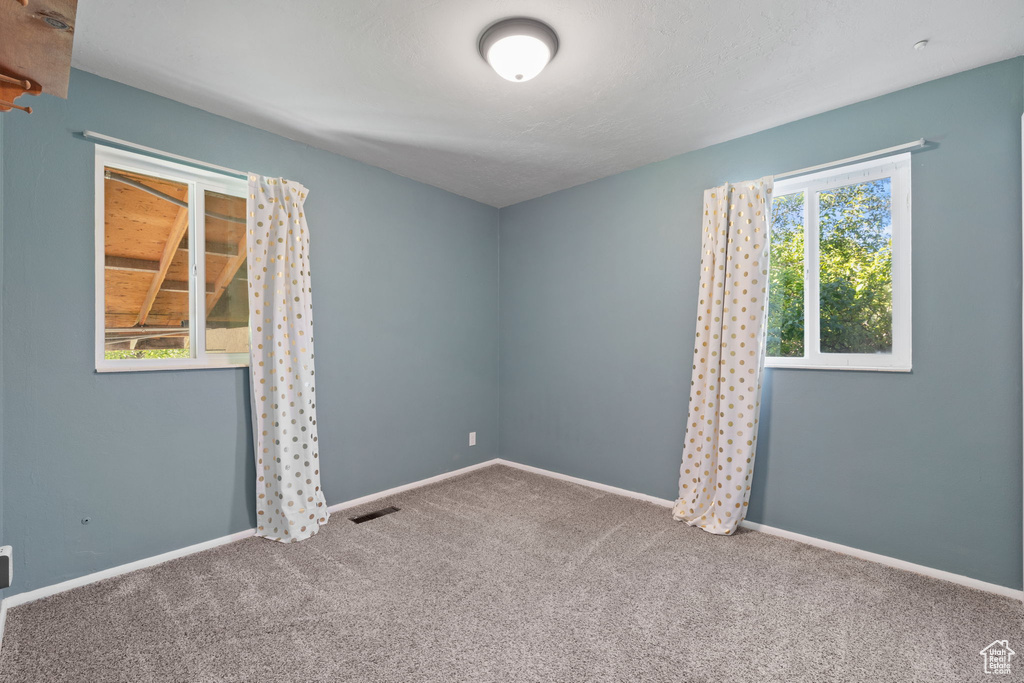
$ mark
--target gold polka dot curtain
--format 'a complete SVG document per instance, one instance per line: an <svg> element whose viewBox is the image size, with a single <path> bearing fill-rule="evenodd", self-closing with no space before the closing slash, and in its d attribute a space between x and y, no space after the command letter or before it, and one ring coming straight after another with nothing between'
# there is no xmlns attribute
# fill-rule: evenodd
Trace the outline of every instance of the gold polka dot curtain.
<svg viewBox="0 0 1024 683"><path fill-rule="evenodd" d="M701 275L687 427L679 481L679 497L672 512L675 518L715 534L731 535L746 515L756 446L764 356L764 326L768 272L768 232L773 180L769 177L757 181L726 185L705 191L704 200Z"/></svg>
<svg viewBox="0 0 1024 683"><path fill-rule="evenodd" d="M320 484L317 427L315 404L313 327L309 259L309 233L302 208L308 191L299 183L249 174L247 256L251 333L250 360L257 483L257 535L281 542L299 541L314 535L330 518Z"/></svg>

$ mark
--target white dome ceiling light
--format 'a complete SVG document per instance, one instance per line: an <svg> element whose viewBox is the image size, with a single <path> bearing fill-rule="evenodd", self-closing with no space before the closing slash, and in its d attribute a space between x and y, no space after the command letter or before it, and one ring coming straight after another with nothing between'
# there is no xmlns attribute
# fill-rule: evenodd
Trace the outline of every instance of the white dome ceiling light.
<svg viewBox="0 0 1024 683"><path fill-rule="evenodd" d="M539 74L556 54L558 47L558 37L548 25L536 20L527 18L512 18L499 21L487 28L480 37L479 50L482 56L501 77L513 82L522 82L530 80Z"/></svg>

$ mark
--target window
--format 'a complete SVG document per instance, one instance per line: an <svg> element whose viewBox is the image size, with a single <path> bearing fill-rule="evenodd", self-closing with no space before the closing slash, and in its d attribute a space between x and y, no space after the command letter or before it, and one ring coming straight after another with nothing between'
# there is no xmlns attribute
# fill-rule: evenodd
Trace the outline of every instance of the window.
<svg viewBox="0 0 1024 683"><path fill-rule="evenodd" d="M771 251L766 343L766 367L904 371L911 370L910 193L910 153L779 181L774 186L770 240Z"/></svg>
<svg viewBox="0 0 1024 683"><path fill-rule="evenodd" d="M249 336L248 291L246 265L246 184L243 180L127 152L97 146L96 155L96 369L102 372L243 366L248 364Z"/></svg>

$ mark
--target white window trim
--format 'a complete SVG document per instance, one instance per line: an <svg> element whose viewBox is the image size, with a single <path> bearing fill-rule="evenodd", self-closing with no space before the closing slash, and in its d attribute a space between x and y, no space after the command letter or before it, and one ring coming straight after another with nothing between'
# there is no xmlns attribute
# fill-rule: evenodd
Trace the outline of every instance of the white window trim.
<svg viewBox="0 0 1024 683"><path fill-rule="evenodd" d="M911 248L911 154L906 153L778 181L774 186L773 197L804 191L805 195L805 309L804 342L805 356L800 358L765 356L765 368L907 372L912 370ZM824 189L884 178L891 177L893 252L892 274L893 284L893 348L891 354L826 354L819 351L820 323L820 300L818 276L818 229L817 192Z"/></svg>
<svg viewBox="0 0 1024 683"><path fill-rule="evenodd" d="M181 164L108 147L96 145L95 161L95 370L100 373L249 367L249 353L207 354L204 342L207 298L196 294L205 291L205 250L197 247L205 244L205 190L246 198L248 191L246 181ZM133 359L109 360L105 358L105 187L104 170L107 166L189 184L189 256L192 275L190 282L190 346L195 352L195 358L167 359Z"/></svg>

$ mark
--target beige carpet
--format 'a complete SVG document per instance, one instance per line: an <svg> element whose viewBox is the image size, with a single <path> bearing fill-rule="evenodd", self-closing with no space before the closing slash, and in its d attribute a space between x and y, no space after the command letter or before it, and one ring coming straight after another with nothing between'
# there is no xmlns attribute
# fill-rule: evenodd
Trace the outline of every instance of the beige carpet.
<svg viewBox="0 0 1024 683"><path fill-rule="evenodd" d="M716 537L672 521L666 509L499 465L338 514L318 536L295 546L250 539L11 609L0 661L0 681L5 683L204 682L527 682L768 682L1003 681L1024 679L1024 611L1020 603L758 533L745 531L731 538ZM985 676L979 651L995 639L1006 639L1021 654L1012 676ZM402 510L358 526L345 517L394 504Z"/></svg>

